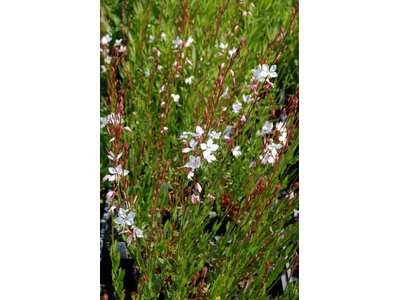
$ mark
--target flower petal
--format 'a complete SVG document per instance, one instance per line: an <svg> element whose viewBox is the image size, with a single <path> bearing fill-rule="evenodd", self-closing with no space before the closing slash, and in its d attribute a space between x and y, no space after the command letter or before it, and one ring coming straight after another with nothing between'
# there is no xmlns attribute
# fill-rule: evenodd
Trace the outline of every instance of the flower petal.
<svg viewBox="0 0 400 300"><path fill-rule="evenodd" d="M133 219L134 218L136 214L134 212L130 212L127 217L129 219Z"/></svg>
<svg viewBox="0 0 400 300"><path fill-rule="evenodd" d="M123 224L121 223L125 220L123 218L119 217L117 218L113 221L117 224Z"/></svg>
<svg viewBox="0 0 400 300"><path fill-rule="evenodd" d="M139 238L143 238L143 233L140 229L136 228L135 227L134 231L137 237Z"/></svg>

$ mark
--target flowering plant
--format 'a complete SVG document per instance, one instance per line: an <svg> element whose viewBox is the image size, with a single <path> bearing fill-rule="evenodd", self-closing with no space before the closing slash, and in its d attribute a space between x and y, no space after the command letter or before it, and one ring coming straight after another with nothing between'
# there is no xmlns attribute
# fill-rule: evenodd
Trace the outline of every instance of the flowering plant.
<svg viewBox="0 0 400 300"><path fill-rule="evenodd" d="M134 4L126 0L122 3L102 3L100 34L101 56L101 175L103 184L109 183L113 187L106 199L113 217L111 256L113 267L113 283L117 299L127 299L123 286L124 271L120 269L114 230L127 242L129 255L137 261L140 272L135 299L157 299L161 294L167 299L263 299L285 271L292 269L298 261L298 175L299 113L298 66L296 60L298 49L298 2L284 13L286 22L277 22L280 27L273 27L265 18L265 12L277 11L280 4L239 2L224 1L219 5L213 2L155 1ZM298 298L297 285L291 284L281 297Z"/></svg>

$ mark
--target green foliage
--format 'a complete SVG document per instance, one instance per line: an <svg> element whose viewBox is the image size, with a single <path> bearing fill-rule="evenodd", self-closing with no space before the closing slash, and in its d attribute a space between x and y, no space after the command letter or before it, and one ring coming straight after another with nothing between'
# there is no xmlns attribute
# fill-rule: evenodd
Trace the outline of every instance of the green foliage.
<svg viewBox="0 0 400 300"><path fill-rule="evenodd" d="M120 268L119 269L120 259L120 253L117 253L118 243L116 240L115 243L111 246L110 250L110 256L112 264L112 282L115 290L115 294L118 300L123 300L125 296L125 291L123 288L123 279L125 275L125 271Z"/></svg>
<svg viewBox="0 0 400 300"><path fill-rule="evenodd" d="M134 226L142 230L144 237L135 239L128 246L128 253L138 261L141 274L135 299L157 299L162 290L166 299L266 299L269 287L286 271L286 263L292 263L298 243L298 222L285 227L298 207L298 193L294 184L298 172L299 142L298 116L299 44L297 1L261 1L251 8L246 0L246 7L238 1L153 1L149 2L125 1L108 0L107 4L101 1L101 38L109 33L113 39L107 47L113 59L109 65L105 61L106 55L101 55L101 65L106 65L107 71L101 74L101 116L124 113L122 126L128 127L133 131L123 130L116 135L117 124L108 124L111 135L102 127L100 142L101 149L100 176L110 175L108 168L121 164L130 173L117 183L113 181L113 189L117 195L110 204L135 212ZM194 132L200 121L206 126L202 141L196 146L200 156L200 144L207 141L209 130L224 132L228 125L233 126L230 136L231 142L215 140L219 147L215 154L217 159L214 163L203 162L190 181L183 167L191 155L182 153L184 146L180 137L184 131ZM275 162L263 164L260 156L267 139L256 134L266 121L274 123L274 134L266 135L279 144L280 133L275 128L284 109L289 113L286 125L288 132L287 141L279 151ZM251 83L252 70L260 64L277 65L278 77L270 79L275 88L259 85L257 101L249 102L236 114L232 112L232 105L251 92L246 86ZM110 250L113 269L113 285L120 300L124 297L123 283L124 272L120 268L115 239ZM171 41L178 36L186 42L191 35L194 40L192 46L174 49ZM118 38L128 51L115 57L112 50ZM107 159L106 147L116 155L122 154L120 161ZM242 155L234 157L231 150L239 144ZM291 286L279 299L285 299L297 288ZM179 104L173 101L171 94L180 94ZM240 49L231 57L227 52L234 47ZM185 79L194 75L193 84L185 84ZM229 44L225 52L218 47L220 43ZM192 195L198 195L201 202L192 203ZM201 185L202 192L195 191L195 181ZM229 97L220 97L227 86ZM282 191L288 195L296 191L294 199L283 195ZM178 69L173 63L178 60L183 69ZM250 11L252 16L243 17L243 11ZM128 233L122 233L123 240L127 241ZM121 192L125 193L129 208L125 202ZM162 40L161 33L166 33L167 40ZM157 64L162 66L161 71L155 71ZM249 169L249 164L254 161L257 165ZM149 42L150 35L155 36L153 42ZM157 57L154 47L162 54ZM240 122L242 114L247 122ZM215 200L204 196L212 194ZM158 92L164 84L166 90ZM144 76L148 68L150 76ZM137 195L134 206L132 199ZM292 6L296 12L293 18Z"/></svg>

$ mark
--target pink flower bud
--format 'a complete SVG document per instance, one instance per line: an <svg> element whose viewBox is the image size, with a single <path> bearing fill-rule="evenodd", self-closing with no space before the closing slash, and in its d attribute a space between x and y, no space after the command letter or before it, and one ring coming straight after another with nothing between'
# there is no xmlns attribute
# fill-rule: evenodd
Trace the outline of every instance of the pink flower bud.
<svg viewBox="0 0 400 300"><path fill-rule="evenodd" d="M138 195L139 194L137 194L134 199L132 205L132 207L135 203L137 199Z"/></svg>
<svg viewBox="0 0 400 300"><path fill-rule="evenodd" d="M234 29L235 32L238 28L239 30L239 25L236 25Z"/></svg>
<svg viewBox="0 0 400 300"><path fill-rule="evenodd" d="M243 13L243 17L247 17L247 12L245 10Z"/></svg>
<svg viewBox="0 0 400 300"><path fill-rule="evenodd" d="M241 122L246 122L246 119L243 114L242 117L240 119Z"/></svg>
<svg viewBox="0 0 400 300"><path fill-rule="evenodd" d="M150 60L154 60L154 58L155 57L151 56L147 59Z"/></svg>
<svg viewBox="0 0 400 300"><path fill-rule="evenodd" d="M233 70L230 70L228 71L230 75L231 74L233 77L234 75L234 74Z"/></svg>
<svg viewBox="0 0 400 300"><path fill-rule="evenodd" d="M252 15L250 11L249 10L248 13L251 17Z"/></svg>
<svg viewBox="0 0 400 300"><path fill-rule="evenodd" d="M251 6L255 8L255 5L252 3L249 4L250 8Z"/></svg>
<svg viewBox="0 0 400 300"><path fill-rule="evenodd" d="M165 106L165 103L166 102L162 101L160 106L163 107Z"/></svg>
<svg viewBox="0 0 400 300"><path fill-rule="evenodd" d="M122 129L127 130L131 132L133 131L128 127L122 127Z"/></svg>

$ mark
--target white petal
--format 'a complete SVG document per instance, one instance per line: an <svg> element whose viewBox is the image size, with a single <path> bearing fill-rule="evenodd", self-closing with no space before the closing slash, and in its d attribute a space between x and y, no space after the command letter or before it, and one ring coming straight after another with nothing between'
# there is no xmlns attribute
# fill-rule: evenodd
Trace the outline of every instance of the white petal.
<svg viewBox="0 0 400 300"><path fill-rule="evenodd" d="M116 175L113 175L108 178L110 182L116 180Z"/></svg>
<svg viewBox="0 0 400 300"><path fill-rule="evenodd" d="M119 217L117 218L113 221L117 224L121 224L124 220L123 218Z"/></svg>
<svg viewBox="0 0 400 300"><path fill-rule="evenodd" d="M213 151L216 151L219 147L219 145L214 144L209 148Z"/></svg>
<svg viewBox="0 0 400 300"><path fill-rule="evenodd" d="M271 65L270 72L274 72L276 69L276 65L273 65L272 67Z"/></svg>
<svg viewBox="0 0 400 300"><path fill-rule="evenodd" d="M114 168L110 167L108 168L110 173L112 174L116 174L117 172Z"/></svg>
<svg viewBox="0 0 400 300"><path fill-rule="evenodd" d="M187 153L191 151L193 149L189 148L186 148L182 150L183 153Z"/></svg>
<svg viewBox="0 0 400 300"><path fill-rule="evenodd" d="M202 143L200 146L202 150L206 150L207 148L206 144Z"/></svg>
<svg viewBox="0 0 400 300"><path fill-rule="evenodd" d="M140 229L136 228L135 227L134 231L137 237L139 238L143 238L143 233Z"/></svg>
<svg viewBox="0 0 400 300"><path fill-rule="evenodd" d="M124 170L124 176L125 176L130 172L128 170Z"/></svg>
<svg viewBox="0 0 400 300"><path fill-rule="evenodd" d="M196 146L197 142L193 139L191 139L189 143L190 147L194 148Z"/></svg>
<svg viewBox="0 0 400 300"><path fill-rule="evenodd" d="M275 72L273 72L273 74L272 72L270 76L273 78L278 76L279 75Z"/></svg>
<svg viewBox="0 0 400 300"><path fill-rule="evenodd" d="M196 128L196 132L199 136L200 135L204 133L204 130L199 126L197 126Z"/></svg>
<svg viewBox="0 0 400 300"><path fill-rule="evenodd" d="M122 174L122 166L120 165L118 165L116 169L116 171L119 173L117 174Z"/></svg>
<svg viewBox="0 0 400 300"><path fill-rule="evenodd" d="M130 212L127 217L129 219L133 219L134 218L136 214L134 212Z"/></svg>
<svg viewBox="0 0 400 300"><path fill-rule="evenodd" d="M126 211L122 208L121 207L118 213L119 217L121 217L125 218L126 216Z"/></svg>
<svg viewBox="0 0 400 300"><path fill-rule="evenodd" d="M203 152L204 159L205 157L207 159L211 154L211 150L209 149Z"/></svg>
<svg viewBox="0 0 400 300"><path fill-rule="evenodd" d="M127 245L128 247L131 242L132 240L132 235L129 235L126 241L127 241Z"/></svg>

